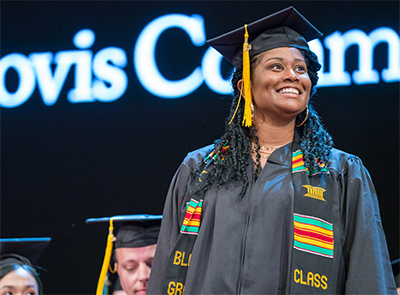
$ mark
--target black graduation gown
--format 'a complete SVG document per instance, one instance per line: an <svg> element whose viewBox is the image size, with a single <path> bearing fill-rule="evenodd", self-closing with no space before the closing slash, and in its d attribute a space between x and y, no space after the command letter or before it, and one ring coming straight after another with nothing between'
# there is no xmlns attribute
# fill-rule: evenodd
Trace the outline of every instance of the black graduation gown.
<svg viewBox="0 0 400 295"><path fill-rule="evenodd" d="M231 185L227 187L211 188L205 193L200 231L194 246L186 279L184 294L288 294L290 286L291 262L293 247L293 203L294 191L291 174L292 164L291 143L274 152L269 158L259 178L254 181L254 163L251 158L247 167L247 174L250 184L243 199L239 198L242 185ZM332 177L336 179L340 193L337 197L338 208L335 210L340 229L336 226L335 233L340 233L342 249L335 265L337 276L337 293L356 294L396 294L386 242L380 219L377 197L370 176L359 158L333 148L331 159L328 165ZM162 224L148 288L147 294L161 294L163 283L162 279L186 212L186 206L191 197L186 190L189 177L210 150L211 145L188 154L178 169L170 185L164 208ZM182 259L182 263L188 263L188 257ZM171 294L180 294L172 289Z"/></svg>

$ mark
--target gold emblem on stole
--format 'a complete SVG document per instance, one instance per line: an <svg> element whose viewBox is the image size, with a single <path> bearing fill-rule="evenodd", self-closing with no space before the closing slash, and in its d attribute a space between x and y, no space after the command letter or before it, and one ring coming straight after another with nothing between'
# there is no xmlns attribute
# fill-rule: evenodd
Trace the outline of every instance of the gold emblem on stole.
<svg viewBox="0 0 400 295"><path fill-rule="evenodd" d="M303 185L303 187L307 188L307 192L304 196L312 198L326 202L327 201L323 198L323 194L326 190L320 187L316 187L309 185Z"/></svg>

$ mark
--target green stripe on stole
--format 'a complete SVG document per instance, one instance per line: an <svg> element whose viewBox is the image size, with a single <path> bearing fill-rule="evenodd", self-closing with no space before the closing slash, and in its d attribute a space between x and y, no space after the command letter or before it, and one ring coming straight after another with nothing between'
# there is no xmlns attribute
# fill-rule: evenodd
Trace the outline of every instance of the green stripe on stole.
<svg viewBox="0 0 400 295"><path fill-rule="evenodd" d="M321 227L328 230L333 230L333 226L332 224L328 224L322 221L317 220L299 216L298 215L294 215L294 221L297 221L303 223L315 225L319 227Z"/></svg>

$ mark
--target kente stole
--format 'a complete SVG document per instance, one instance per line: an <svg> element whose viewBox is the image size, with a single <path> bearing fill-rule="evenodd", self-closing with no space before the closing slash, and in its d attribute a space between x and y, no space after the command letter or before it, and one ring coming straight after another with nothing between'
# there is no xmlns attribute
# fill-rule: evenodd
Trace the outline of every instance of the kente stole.
<svg viewBox="0 0 400 295"><path fill-rule="evenodd" d="M334 239L336 232L333 225L338 223L334 218L333 211L336 205L333 197L338 193L332 176L322 162L317 162L317 170L311 172L304 167L303 154L295 141L292 145L292 178L294 190L293 237L293 244L290 281L290 294L337 294L337 274L334 270L336 261L334 256L341 255L340 241ZM192 194L176 244L171 254L163 282L163 294L169 294L168 290L173 290L183 295L187 271L190 263L191 254L200 228L202 208L205 193L204 189L196 192L188 192ZM191 180L189 187L206 180L209 171L213 165L213 161L202 164L202 172L199 178ZM174 263L177 258L181 261L187 261L187 263Z"/></svg>

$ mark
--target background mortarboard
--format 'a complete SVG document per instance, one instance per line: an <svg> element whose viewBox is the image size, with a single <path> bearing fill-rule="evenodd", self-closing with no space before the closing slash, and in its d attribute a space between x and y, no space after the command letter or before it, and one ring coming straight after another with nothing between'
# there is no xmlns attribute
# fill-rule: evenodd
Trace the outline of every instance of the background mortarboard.
<svg viewBox="0 0 400 295"><path fill-rule="evenodd" d="M109 222L109 232L105 254L96 292L99 295L104 293L104 286L110 262L112 249L112 244L115 240L115 248L129 248L142 247L156 244L161 223L162 215L137 214L133 215L119 215L111 217L93 218L86 219L86 223L100 223ZM113 223L116 222L123 222L118 231L117 231L116 238L113 233L114 228Z"/></svg>
<svg viewBox="0 0 400 295"><path fill-rule="evenodd" d="M43 237L39 238L4 238L0 239L0 255L11 254L17 254L26 258L33 264L37 261L40 256L51 241L51 237Z"/></svg>
<svg viewBox="0 0 400 295"><path fill-rule="evenodd" d="M161 223L162 215L135 214L137 215L120 215L112 217L94 218L87 219L85 223L98 223L109 222L112 218L114 222L123 222L117 231L115 243L115 248L129 248L142 247L150 245L156 244Z"/></svg>
<svg viewBox="0 0 400 295"><path fill-rule="evenodd" d="M291 46L301 48L307 48L307 42L322 36L322 33L318 30L303 16L293 7L289 7L246 25L249 35L249 42L251 45L250 56L253 56L264 51L279 47ZM243 47L245 30L243 26L234 30L209 40L206 42L219 52L231 63L235 66L241 59L241 52Z"/></svg>

